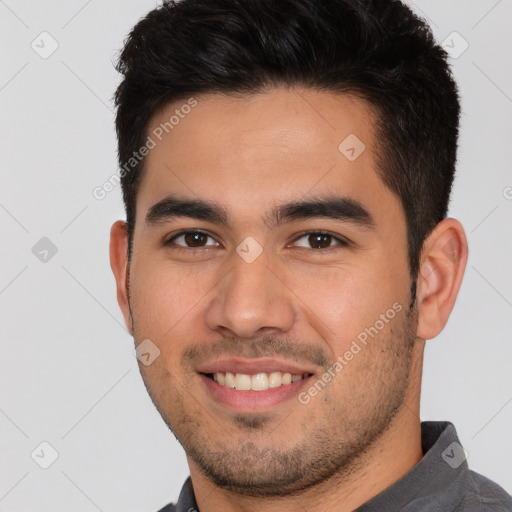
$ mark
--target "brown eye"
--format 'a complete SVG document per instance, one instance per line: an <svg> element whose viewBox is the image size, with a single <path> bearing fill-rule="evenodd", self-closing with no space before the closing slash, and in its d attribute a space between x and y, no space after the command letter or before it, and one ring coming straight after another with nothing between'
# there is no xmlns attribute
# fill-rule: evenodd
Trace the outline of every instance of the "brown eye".
<svg viewBox="0 0 512 512"><path fill-rule="evenodd" d="M208 238L208 236L202 233L194 232L196 233L188 233L184 235L184 240L186 244L187 245L191 247L197 247L204 246Z"/></svg>
<svg viewBox="0 0 512 512"><path fill-rule="evenodd" d="M205 233L200 231L190 231L186 232L183 232L173 237L168 241L166 245L176 245L181 247L190 248L198 248L214 246L218 245L212 237Z"/></svg>
<svg viewBox="0 0 512 512"><path fill-rule="evenodd" d="M303 235L296 239L293 245L304 248L318 250L322 249L341 248L349 246L349 242L342 238L329 233L317 232L310 232Z"/></svg>
<svg viewBox="0 0 512 512"><path fill-rule="evenodd" d="M323 234L311 234L308 238L308 242L313 249L320 249L330 247L332 242L332 236Z"/></svg>

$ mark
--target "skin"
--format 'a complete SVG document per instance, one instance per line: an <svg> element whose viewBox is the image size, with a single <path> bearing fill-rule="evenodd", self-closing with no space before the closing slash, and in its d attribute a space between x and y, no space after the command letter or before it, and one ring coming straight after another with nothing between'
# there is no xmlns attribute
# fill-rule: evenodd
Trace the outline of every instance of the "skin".
<svg viewBox="0 0 512 512"><path fill-rule="evenodd" d="M303 89L274 88L264 93L238 98L217 94L197 96L198 105L149 153L138 196L132 260L128 263L126 225L118 220L111 229L111 265L116 278L118 302L137 345L148 338L160 349L160 356L149 366L138 363L148 391L163 418L185 448L198 505L202 512L270 510L352 511L407 474L422 458L419 411L424 341L435 337L445 326L457 296L466 263L466 240L462 226L454 219L443 220L426 240L422 254L415 307L409 311L411 281L408 265L405 217L399 200L383 183L376 169L374 112L363 100L350 96ZM227 358L294 364L308 370L309 379L298 384L297 393L307 391L350 346L360 333L377 322L395 303L402 308L306 405L294 396L269 407L239 410L216 399L198 373L213 362ZM369 212L375 224L371 227L340 219L312 217L271 224L265 214L280 205L295 201L321 198L335 194L357 201ZM145 221L150 208L170 194L183 199L200 199L216 203L226 210L227 224L178 216L152 224ZM367 147L355 161L349 161L337 148L349 134L355 134ZM255 262L247 263L235 250L249 236L264 249ZM183 230L203 230L210 238L198 238L204 246L187 247L183 237L166 246L162 244ZM183 102L172 103L152 117L148 133L171 116ZM335 238L322 238L322 247L312 247L307 234L320 230L349 241L349 245L340 245Z"/></svg>

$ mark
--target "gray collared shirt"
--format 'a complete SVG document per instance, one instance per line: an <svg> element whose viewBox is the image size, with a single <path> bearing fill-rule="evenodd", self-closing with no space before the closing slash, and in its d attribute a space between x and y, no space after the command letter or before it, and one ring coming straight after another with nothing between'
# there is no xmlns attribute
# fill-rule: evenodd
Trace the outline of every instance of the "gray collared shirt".
<svg viewBox="0 0 512 512"><path fill-rule="evenodd" d="M423 458L416 466L397 482L358 508L354 512L486 512L512 512L512 497L500 486L481 475L469 470L463 449L459 441L454 425L449 422L436 422L428 421L421 423ZM195 499L192 485L189 477L183 487L176 505L169 504L158 512L199 512Z"/></svg>

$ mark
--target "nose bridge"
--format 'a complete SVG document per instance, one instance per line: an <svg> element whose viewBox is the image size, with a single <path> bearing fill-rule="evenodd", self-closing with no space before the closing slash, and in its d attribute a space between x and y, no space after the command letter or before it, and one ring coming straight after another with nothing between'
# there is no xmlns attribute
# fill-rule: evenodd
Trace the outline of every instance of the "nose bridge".
<svg viewBox="0 0 512 512"><path fill-rule="evenodd" d="M207 321L210 328L215 330L228 329L236 336L243 337L253 337L260 329L270 329L284 331L291 329L295 320L295 311L291 295L285 285L276 277L276 273L269 268L270 260L263 250L256 258L253 251L250 258L246 256L255 249L245 247L248 251L243 252L245 245L241 244L232 258L232 269L222 282L209 306L207 314Z"/></svg>

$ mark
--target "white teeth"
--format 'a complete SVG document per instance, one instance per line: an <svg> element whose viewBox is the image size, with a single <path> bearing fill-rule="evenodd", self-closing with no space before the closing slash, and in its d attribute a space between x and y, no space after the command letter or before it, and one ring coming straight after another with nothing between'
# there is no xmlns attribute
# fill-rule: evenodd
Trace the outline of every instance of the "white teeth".
<svg viewBox="0 0 512 512"><path fill-rule="evenodd" d="M288 372L273 372L269 374L263 373L252 375L227 372L217 372L213 374L213 380L222 386L232 388L243 391L253 390L254 391L261 391L293 383L305 378L307 375L292 374Z"/></svg>
<svg viewBox="0 0 512 512"><path fill-rule="evenodd" d="M251 381L251 389L257 391L261 390L265 390L269 388L268 383L268 378L266 374L265 373L261 373L259 374L253 375Z"/></svg>
<svg viewBox="0 0 512 512"><path fill-rule="evenodd" d="M231 388L235 388L235 376L233 373L227 372L225 374L225 381L224 386L227 387Z"/></svg>
<svg viewBox="0 0 512 512"><path fill-rule="evenodd" d="M269 388L273 388L278 387L282 385L282 376L281 372L274 372L269 375L269 376L268 382Z"/></svg>
<svg viewBox="0 0 512 512"><path fill-rule="evenodd" d="M235 389L240 390L250 390L251 388L251 376L243 374L238 374L237 372L235 379Z"/></svg>

